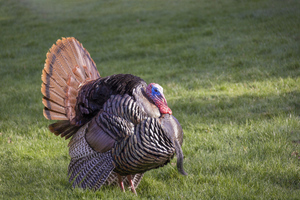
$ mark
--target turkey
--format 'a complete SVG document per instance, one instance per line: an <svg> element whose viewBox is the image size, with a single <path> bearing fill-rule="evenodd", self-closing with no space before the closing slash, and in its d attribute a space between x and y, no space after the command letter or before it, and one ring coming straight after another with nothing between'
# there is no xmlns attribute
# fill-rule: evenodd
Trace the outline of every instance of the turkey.
<svg viewBox="0 0 300 200"><path fill-rule="evenodd" d="M168 106L161 86L155 83L146 84L141 78L128 74L118 74L101 78L95 64L87 50L74 37L60 39L49 49L42 74L42 84L41 91L43 95L44 117L50 120L59 120L49 126L50 131L66 139L71 138L68 146L71 159L68 169L69 181L73 183L73 187L89 188L95 190L99 189L103 185L119 185L124 192L125 187L131 188L132 192L136 193L136 189L146 171L167 165L176 153L177 160L177 169L182 175L187 175L183 168L183 153L181 147L183 140L183 132L179 123Z"/></svg>

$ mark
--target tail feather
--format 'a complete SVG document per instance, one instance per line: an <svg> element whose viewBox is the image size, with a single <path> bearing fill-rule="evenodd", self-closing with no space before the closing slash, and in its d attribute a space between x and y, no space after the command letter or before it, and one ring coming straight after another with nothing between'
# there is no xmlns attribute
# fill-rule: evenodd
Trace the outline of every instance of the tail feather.
<svg viewBox="0 0 300 200"><path fill-rule="evenodd" d="M64 115L60 113L54 112L56 111L49 110L49 109L45 107L43 111L43 116L44 114L45 118L49 119L62 120L68 120L68 118Z"/></svg>
<svg viewBox="0 0 300 200"><path fill-rule="evenodd" d="M70 125L68 129L67 127L62 133L61 131L61 135L60 133L61 137L65 137L65 139L66 139L70 138L73 134L77 132L80 127L74 126L75 125Z"/></svg>
<svg viewBox="0 0 300 200"><path fill-rule="evenodd" d="M64 111L65 109L59 102L59 101L54 102L53 100L49 99L46 97L45 96L42 100L42 101L44 105L44 106L51 107L51 111L55 112L60 113L63 115L64 115ZM61 98L58 96L54 97L59 100ZM49 103L51 103L51 106L49 106Z"/></svg>
<svg viewBox="0 0 300 200"><path fill-rule="evenodd" d="M44 96L43 100L44 108L44 117L51 120L68 120L72 124L76 114L75 109L78 93L82 85L91 80L99 78L100 76L95 64L87 50L74 38L70 37L71 38L63 38L59 40L52 46L47 54L47 57L42 75L42 84L41 91ZM63 131L66 137L74 131L69 129L66 133L67 126L63 126L65 127L58 130L50 127L50 131L55 131L55 134L59 135Z"/></svg>
<svg viewBox="0 0 300 200"><path fill-rule="evenodd" d="M56 45L53 45L48 54L47 55L47 56L50 61L50 67L52 67L54 68L56 72L58 72L60 76L66 80L68 80L69 76L73 76L75 79L75 76L72 71L72 68L76 66L75 60L70 58L72 57L68 54L73 54L73 52L68 48L64 45L62 40L57 40Z"/></svg>
<svg viewBox="0 0 300 200"><path fill-rule="evenodd" d="M42 80L43 81L41 91L45 97L46 96L49 95L45 92L47 91L51 90L50 89L58 94L62 97L64 97L65 92L64 88L67 86L65 81L60 79L61 77L57 78L59 77L55 78L53 75L52 77L44 70L43 69Z"/></svg>
<svg viewBox="0 0 300 200"><path fill-rule="evenodd" d="M70 137L79 130L80 127L75 126L70 124L70 121L66 120L61 120L63 121L59 121L50 125L49 126L49 130L55 134L56 135L61 135L61 137L65 137L65 139L68 139Z"/></svg>
<svg viewBox="0 0 300 200"><path fill-rule="evenodd" d="M53 65L49 63L48 57L47 59L44 68L43 72L42 77L43 82L46 84L50 82L54 82L58 84L60 87L64 88L66 85L66 80L64 78L63 74L59 74L55 69ZM46 54L49 55L49 54L50 53Z"/></svg>
<svg viewBox="0 0 300 200"><path fill-rule="evenodd" d="M77 65L76 66L73 70L74 75L75 75L80 82L84 82L87 76L85 73L84 68L81 67Z"/></svg>
<svg viewBox="0 0 300 200"><path fill-rule="evenodd" d="M54 45L52 47L47 54L47 59L45 65L46 70L50 72L50 74L55 73L60 77L66 81L67 79L68 81L68 76L71 75L72 71L68 68L70 68L70 65L69 65L61 54L62 54L62 50L58 47Z"/></svg>

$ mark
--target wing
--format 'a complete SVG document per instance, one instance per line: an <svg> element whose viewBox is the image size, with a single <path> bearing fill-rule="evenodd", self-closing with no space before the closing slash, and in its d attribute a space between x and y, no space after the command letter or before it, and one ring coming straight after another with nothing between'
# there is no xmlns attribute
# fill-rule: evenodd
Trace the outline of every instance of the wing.
<svg viewBox="0 0 300 200"><path fill-rule="evenodd" d="M147 115L137 104L135 100L130 95L124 94L126 95L112 95L106 102L103 106L103 109L99 112L97 116L92 119L88 126L88 129L86 135L86 139L89 144L95 151L100 152L105 152L110 149L112 149L116 141L122 141L126 137L132 135L134 132L135 125L146 119Z"/></svg>
<svg viewBox="0 0 300 200"><path fill-rule="evenodd" d="M77 186L77 185L83 188L97 189L101 187L106 181L114 169L113 160L111 156L111 150L104 153L97 152L93 150L87 142L85 138L85 134L86 134L89 123L87 123L79 129L69 142L69 152L71 159L71 161L68 168L69 180L71 183L73 180L73 187Z"/></svg>
<svg viewBox="0 0 300 200"><path fill-rule="evenodd" d="M132 96L137 87L142 88L148 85L140 78L136 76L129 74L118 74L102 78L100 78L95 81L87 83L83 86L79 92L75 109L76 111L76 117L74 121L77 125L81 125L85 123L98 114L99 111L101 110L108 99L110 99L112 95L122 95L126 94Z"/></svg>
<svg viewBox="0 0 300 200"><path fill-rule="evenodd" d="M122 96L120 95L111 96L103 106L103 110L89 122L80 129L72 138L69 144L69 153L71 157L71 161L69 167L68 172L70 176L70 182L73 181L73 186L78 185L83 188L90 187L88 188L98 189L104 184L110 184L115 183L116 175L113 171L115 167L113 163L113 158L111 152L116 142L120 141L133 133L134 126L144 119L146 115L137 105L133 98L126 94ZM136 187L144 174L138 174L132 178Z"/></svg>
<svg viewBox="0 0 300 200"><path fill-rule="evenodd" d="M167 135L166 131L162 127L158 119L148 117L140 123L134 127L134 133L131 135L126 137L121 141L116 143L115 147L112 150L112 156L114 161L115 171L121 175L126 175L139 173L143 173L149 170L156 168L161 167L168 163L173 157L175 152L175 148L173 143Z"/></svg>
<svg viewBox="0 0 300 200"><path fill-rule="evenodd" d="M114 171L122 175L130 175L141 174L148 170L162 166L170 161L176 151L173 143L169 138L166 132L162 127L158 119L149 117L137 104L133 97L126 95L113 95L104 103L103 108L92 120L85 125L85 141L77 140L77 132L70 142L70 155L72 159L69 169L70 177L70 181L74 179L73 185L78 185L84 187L99 188L104 182L99 181L98 177L107 177ZM75 152L73 146L77 146L80 141L80 146L85 147L85 152L92 152L87 154ZM104 171L97 168L96 161L102 164L109 172ZM90 172L94 173L93 177ZM112 178L115 176L110 176Z"/></svg>
<svg viewBox="0 0 300 200"><path fill-rule="evenodd" d="M170 161L176 151L174 145L166 130L162 126L158 118L152 118L147 115L131 96L127 95L114 95L104 104L103 109L96 118L94 118L90 126L86 135L87 141L95 151L102 152L112 149L112 156L114 160L115 170L121 175L127 175L131 174L142 173L148 170L162 166Z"/></svg>

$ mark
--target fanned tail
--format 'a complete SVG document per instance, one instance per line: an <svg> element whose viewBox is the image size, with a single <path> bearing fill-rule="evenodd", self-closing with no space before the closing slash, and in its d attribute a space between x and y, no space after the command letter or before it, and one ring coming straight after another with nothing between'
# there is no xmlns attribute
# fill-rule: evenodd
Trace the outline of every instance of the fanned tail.
<svg viewBox="0 0 300 200"><path fill-rule="evenodd" d="M47 54L47 57L42 74L42 84L41 91L44 96L43 99L44 109L43 113L45 117L50 120L62 120L69 121L69 125L67 122L61 122L58 124L51 124L49 129L57 135L64 133L60 136L68 136L70 137L76 128L69 128L76 123L72 121L75 117L75 111L76 99L78 92L82 85L91 80L94 80L100 77L95 64L87 50L74 38L70 37L71 38L62 38L62 40L57 40L56 44L53 45Z"/></svg>

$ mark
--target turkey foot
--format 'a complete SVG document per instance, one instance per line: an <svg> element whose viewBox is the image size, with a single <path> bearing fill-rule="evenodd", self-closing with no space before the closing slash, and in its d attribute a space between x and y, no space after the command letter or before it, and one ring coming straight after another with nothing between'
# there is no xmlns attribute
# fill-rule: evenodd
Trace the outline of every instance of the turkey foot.
<svg viewBox="0 0 300 200"><path fill-rule="evenodd" d="M134 186L131 176L132 175L128 175L127 177L129 182L130 182L131 187L131 191L136 195L137 195L137 193Z"/></svg>
<svg viewBox="0 0 300 200"><path fill-rule="evenodd" d="M129 182L131 187L131 191L136 195L137 195L137 193L134 186L131 176L132 175L127 175L127 178ZM119 185L122 191L125 192L124 184L122 178L122 176L118 174L118 179Z"/></svg>

